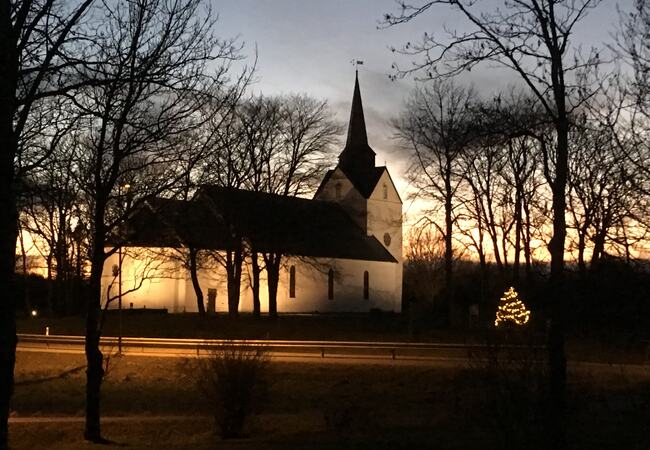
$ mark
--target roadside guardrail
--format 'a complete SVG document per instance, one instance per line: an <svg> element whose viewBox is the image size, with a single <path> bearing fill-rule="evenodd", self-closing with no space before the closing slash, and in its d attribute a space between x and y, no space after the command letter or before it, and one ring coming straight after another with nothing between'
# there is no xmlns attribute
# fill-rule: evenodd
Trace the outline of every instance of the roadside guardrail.
<svg viewBox="0 0 650 450"><path fill-rule="evenodd" d="M434 359L438 358L449 359L466 359L470 353L479 354L493 348L484 344L462 343L385 342L379 341L345 341L329 340L319 341L307 340L303 341L293 340L238 340L216 339L190 339L122 337L121 342L124 353L131 354L150 352L163 352L197 356L206 355L221 346L261 347L275 355L328 358L342 357L409 359ZM44 346L49 349L62 349L78 346L83 347L85 340L83 336L18 334L19 344L24 347L37 346ZM498 345L498 350L544 351L544 346ZM119 338L111 336L101 338L100 344L104 347L117 347Z"/></svg>

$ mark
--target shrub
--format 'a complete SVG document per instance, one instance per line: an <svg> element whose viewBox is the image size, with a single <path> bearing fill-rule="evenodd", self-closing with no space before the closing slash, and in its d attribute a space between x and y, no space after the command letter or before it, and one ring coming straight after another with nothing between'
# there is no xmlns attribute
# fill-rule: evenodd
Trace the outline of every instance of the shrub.
<svg viewBox="0 0 650 450"><path fill-rule="evenodd" d="M198 383L208 402L216 421L221 437L227 439L241 436L247 418L258 409L266 393L267 380L268 354L264 346L230 342L206 349L209 353L206 357L199 360Z"/></svg>
<svg viewBox="0 0 650 450"><path fill-rule="evenodd" d="M472 409L473 418L489 428L491 436L497 440L499 447L504 449L537 448L546 448L546 432L549 418L547 405L548 393L548 379L546 355L545 349L535 344L535 340L532 335L521 330L510 330L507 337L496 335L488 338L483 350L470 353L470 361L467 370L459 375L457 382L470 383L474 388L474 401Z"/></svg>

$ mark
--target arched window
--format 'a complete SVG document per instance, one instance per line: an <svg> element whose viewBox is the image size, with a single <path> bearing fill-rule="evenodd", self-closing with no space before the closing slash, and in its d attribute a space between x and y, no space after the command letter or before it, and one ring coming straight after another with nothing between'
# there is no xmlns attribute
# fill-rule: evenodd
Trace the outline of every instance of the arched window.
<svg viewBox="0 0 650 450"><path fill-rule="evenodd" d="M334 270L330 269L328 273L328 299L333 300L334 298Z"/></svg>
<svg viewBox="0 0 650 450"><path fill-rule="evenodd" d="M336 199L340 199L341 197L341 184L339 183L338 182L335 186L335 195Z"/></svg>
<svg viewBox="0 0 650 450"><path fill-rule="evenodd" d="M295 267L293 264L290 268L289 275L289 297L291 298L295 298L296 294L295 295L296 283L296 272Z"/></svg>
<svg viewBox="0 0 650 450"><path fill-rule="evenodd" d="M370 299L369 298L369 273L368 271L364 271L363 278L363 298L366 300Z"/></svg>
<svg viewBox="0 0 650 450"><path fill-rule="evenodd" d="M388 189L386 184L384 184L383 187L383 199L387 199L388 197Z"/></svg>

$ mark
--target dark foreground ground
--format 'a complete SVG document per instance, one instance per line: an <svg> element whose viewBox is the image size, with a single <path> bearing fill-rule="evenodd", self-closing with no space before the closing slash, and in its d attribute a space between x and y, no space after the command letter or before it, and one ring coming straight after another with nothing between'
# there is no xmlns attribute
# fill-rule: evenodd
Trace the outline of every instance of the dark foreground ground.
<svg viewBox="0 0 650 450"><path fill-rule="evenodd" d="M189 359L132 357L112 358L103 388L103 415L122 418L109 420L104 425L104 435L117 445L96 447L82 441L82 422L48 423L46 416L83 416L84 355L33 353L20 351L17 363L17 384L13 405L15 418L33 418L42 422L11 423L11 442L14 450L31 449L122 448L135 449L378 449L544 449L546 435L540 413L544 406L537 402L539 367L522 365L508 372L487 370L480 362L470 362L466 367L452 368L413 365L321 363L271 363L267 372L268 390L265 403L248 425L245 438L225 441L215 436L210 404L197 388L196 361ZM569 412L566 421L571 449L611 449L646 450L650 448L650 434L647 427L650 414L650 366L586 365L571 368L569 375Z"/></svg>

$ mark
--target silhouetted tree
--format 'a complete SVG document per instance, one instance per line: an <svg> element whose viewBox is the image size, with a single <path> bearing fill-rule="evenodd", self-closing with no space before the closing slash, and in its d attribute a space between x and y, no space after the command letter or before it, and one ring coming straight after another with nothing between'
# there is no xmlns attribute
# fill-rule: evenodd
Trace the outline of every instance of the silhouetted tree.
<svg viewBox="0 0 650 450"><path fill-rule="evenodd" d="M431 86L416 89L411 96L401 117L393 123L398 136L412 156L412 182L417 187L420 197L434 202L431 212L442 206L444 215L443 225L436 225L445 242L445 290L451 323L457 322L453 301L453 238L459 189L462 179L460 163L463 152L475 136L476 131L472 124L475 95L474 89L460 87L446 81L436 81ZM437 223L434 217L430 223Z"/></svg>
<svg viewBox="0 0 650 450"><path fill-rule="evenodd" d="M199 112L213 98L227 98L229 62L238 57L238 48L232 40L221 41L214 36L215 17L202 11L202 0L179 2L168 0L154 0L145 2L127 1L114 4L104 3L100 11L103 21L95 24L95 34L86 51L87 57L79 77L92 85L72 96L80 113L76 160L80 190L88 209L87 222L90 228L90 290L86 323L86 351L87 369L85 438L94 442L102 441L100 426L100 390L103 374L100 340L101 283L104 261L120 247L121 228L129 214L147 200L164 194L171 195L184 178L183 141L189 130L199 129L207 119Z"/></svg>
<svg viewBox="0 0 650 450"><path fill-rule="evenodd" d="M15 286L14 277L16 242L18 231L18 213L16 199L23 174L16 161L20 158L20 142L33 109L44 99L59 96L72 86L78 84L77 80L66 76L74 71L75 64L68 58L71 45L70 37L91 4L92 0L66 2L47 0L3 0L0 4L0 210L4 212L0 216L0 285L3 295L0 305L0 450L8 447L8 421L10 401L14 383L15 349L17 344L15 317ZM30 167L41 165L48 155L44 152L31 161Z"/></svg>
<svg viewBox="0 0 650 450"><path fill-rule="evenodd" d="M639 127L643 128L643 120L639 121L639 105L630 101L630 93L625 85L621 83L622 76L616 71L602 81L599 94L589 101L572 134L572 148L570 162L570 196L569 209L577 237L578 266L581 274L585 276L586 264L585 252L590 248L591 252L590 270L595 270L608 252L617 252L628 261L632 258L630 247L643 237L648 227L647 200L650 193L647 189L647 175L639 168L643 166L645 144L638 134Z"/></svg>
<svg viewBox="0 0 650 450"><path fill-rule="evenodd" d="M426 77L433 78L452 76L472 69L485 61L513 70L528 88L553 125L555 134L552 164L548 150L543 155L552 195L553 221L553 235L549 245L551 257L551 322L548 342L549 356L552 435L555 448L565 448L564 417L566 402L566 359L564 347L563 315L562 306L566 223L565 216L567 187L570 116L573 109L572 96L585 87L580 85L576 73L598 63L600 53L594 49L585 60L576 52L572 55L570 37L574 29L590 10L598 4L600 0L566 0L543 2L535 0L524 0L509 3L507 8L481 9L472 0L434 0L415 6L400 0L401 13L385 15L385 23L389 26L409 22L427 11L440 5L451 8L464 18L469 27L466 31L451 31L447 41L440 40L434 35L425 35L419 43L406 46L404 53L425 57L423 61L414 63L414 67L397 73L423 72Z"/></svg>
<svg viewBox="0 0 650 450"><path fill-rule="evenodd" d="M267 177L265 182L267 192L288 196L301 196L313 191L330 161L332 154L332 145L342 129L334 121L326 101L319 101L304 95L293 95L281 99L281 115L279 144L273 156L265 161ZM263 252L263 258L267 275L269 302L269 316L273 318L277 317L277 293L282 255L281 251Z"/></svg>
<svg viewBox="0 0 650 450"><path fill-rule="evenodd" d="M243 185L250 190L286 196L301 196L313 191L330 161L332 153L332 145L341 130L339 125L334 121L327 102L318 100L305 95L291 95L279 97L254 97L242 105L239 114L243 131L242 145L249 163L249 173ZM261 270L266 270L269 302L269 316L273 318L277 317L277 291L283 254L281 250L260 251L254 239L248 239L251 264L251 285L253 293L254 314L259 315L259 291Z"/></svg>

